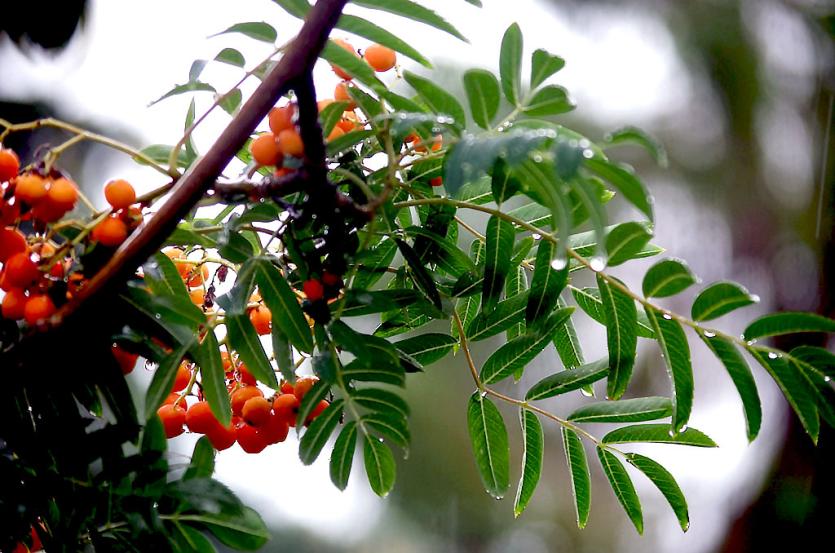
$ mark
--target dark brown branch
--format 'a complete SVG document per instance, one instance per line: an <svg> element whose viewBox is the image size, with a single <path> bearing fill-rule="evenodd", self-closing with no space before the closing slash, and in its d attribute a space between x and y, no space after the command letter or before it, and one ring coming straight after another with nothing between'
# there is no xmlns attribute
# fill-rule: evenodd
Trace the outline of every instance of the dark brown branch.
<svg viewBox="0 0 835 553"><path fill-rule="evenodd" d="M306 82L331 30L335 25L347 0L319 0L311 10L301 30L277 65L266 77L229 125L221 134L204 157L197 161L174 186L170 196L161 208L122 245L108 262L89 282L75 300L64 306L53 320L55 326L63 324L67 319L95 303L94 299L105 297L132 276L140 265L159 248L178 223L197 203L249 137L257 125L282 96L297 83Z"/></svg>
<svg viewBox="0 0 835 553"><path fill-rule="evenodd" d="M224 201L230 203L245 201L255 201L270 198L277 199L304 190L310 178L309 173L304 169L282 176L268 176L260 181L224 182L216 182L213 186L214 193Z"/></svg>

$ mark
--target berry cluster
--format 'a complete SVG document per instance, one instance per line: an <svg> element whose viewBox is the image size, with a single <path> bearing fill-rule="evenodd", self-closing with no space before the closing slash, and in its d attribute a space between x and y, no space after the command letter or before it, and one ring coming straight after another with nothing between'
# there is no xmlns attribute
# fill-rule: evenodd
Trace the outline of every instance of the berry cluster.
<svg viewBox="0 0 835 553"><path fill-rule="evenodd" d="M81 228L81 238L89 237L86 243L78 239L70 244L56 232L57 223L75 208L80 196L77 185L69 178L56 169L38 164L21 172L20 162L16 152L0 147L0 265L0 288L5 291L2 301L2 317L11 320L23 320L33 327L50 317L82 287L86 278L80 258L84 251L73 246L80 243L83 248L97 243L107 248L119 246L142 221L142 212L136 203L136 194L131 184L123 180L115 180L106 184L104 192L112 210L102 213L90 226Z"/></svg>
<svg viewBox="0 0 835 553"><path fill-rule="evenodd" d="M192 379L187 365L181 365L181 369L185 367L183 376L178 370L173 392L157 412L167 437L172 438L183 434L187 429L191 432L206 435L213 446L218 451L227 449L237 442L246 453L259 453L270 445L282 442L287 438L290 427L295 427L301 401L316 381L316 377L301 377L293 385L288 382L281 383L280 391L270 398L266 398L263 391L255 385L254 379L247 383L243 365L233 368L227 375L233 374L229 385L232 420L228 426L223 426L213 414L208 403L198 394L197 400L187 406L186 394L177 394L179 390L185 390ZM306 426L329 406L328 400L320 400L305 421ZM230 363L229 369L235 365L230 355L224 361Z"/></svg>

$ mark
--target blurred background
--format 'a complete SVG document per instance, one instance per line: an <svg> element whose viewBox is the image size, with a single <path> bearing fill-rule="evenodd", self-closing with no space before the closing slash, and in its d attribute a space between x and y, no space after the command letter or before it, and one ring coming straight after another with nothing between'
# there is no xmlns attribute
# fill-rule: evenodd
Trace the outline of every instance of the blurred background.
<svg viewBox="0 0 835 553"><path fill-rule="evenodd" d="M425 0L471 39L469 45L429 28L376 13L369 17L400 35L435 62L434 77L463 98L460 73L473 66L496 70L501 35L511 22L518 21L524 33L526 57L539 46L565 58L568 65L552 79L570 90L579 108L560 120L596 140L622 125L637 125L656 135L668 148L671 166L660 170L643 152L624 146L611 154L634 165L656 196L658 218L654 242L687 261L704 282L734 278L762 298L761 304L720 319L719 327L736 333L757 314L772 310L813 310L833 317L834 252L831 125L833 118L833 0L655 0L607 1L485 0L482 10L460 1ZM675 474L690 503L692 527L683 535L663 498L641 474L632 473L644 506L646 535L637 536L592 460L592 515L584 532L576 529L570 484L557 427L547 425L544 475L526 513L514 521L511 498L495 502L482 490L466 433L465 406L473 387L462 357L444 359L408 381L413 441L408 459L398 461L397 485L389 498L379 499L370 492L358 458L347 491L339 492L329 482L326 454L310 468L298 462L295 437L254 457L234 448L218 455L217 476L261 512L275 536L264 551L527 552L648 551L686 553L759 551L827 543L835 509L835 434L824 428L818 449L810 444L773 383L755 367L764 413L763 429L754 444L747 443L739 398L721 365L699 344L691 344L697 383L692 425L714 438L721 448L709 451L665 446L641 447ZM149 103L186 78L193 59L211 59L222 47L235 46L253 63L271 48L239 36L207 37L241 21L267 21L277 28L280 42L290 39L299 25L269 0L199 0L120 2L73 0L60 3L31 2L0 19L0 117L16 122L52 115L140 146L178 141L188 101L182 96L148 108ZM162 184L156 175L100 147L81 145L61 163L93 197L110 178L126 177L143 190ZM667 394L669 384L656 347L642 340L638 371L629 395ZM530 365L522 381L499 389L517 396L559 363L551 348ZM604 328L578 315L578 330L589 360L604 354ZM7 142L29 160L39 144L60 139L45 131L33 143L15 135ZM511 432L512 472L518 474L521 453L515 412L504 411ZM614 272L635 287L651 261L631 263ZM222 90L237 74L210 64L203 76ZM228 120L221 115L208 121L196 136L202 149ZM315 72L321 97L330 97L336 78L325 64ZM544 402L547 409L565 415L582 402L580 395ZM174 459L187 460L193 437L182 437L170 442ZM692 293L666 301L665 306L687 313ZM479 342L475 360L483 362L500 341ZM616 202L613 222L631 216L627 207ZM139 391L150 375L137 374L134 384ZM198 109L212 98L198 95Z"/></svg>

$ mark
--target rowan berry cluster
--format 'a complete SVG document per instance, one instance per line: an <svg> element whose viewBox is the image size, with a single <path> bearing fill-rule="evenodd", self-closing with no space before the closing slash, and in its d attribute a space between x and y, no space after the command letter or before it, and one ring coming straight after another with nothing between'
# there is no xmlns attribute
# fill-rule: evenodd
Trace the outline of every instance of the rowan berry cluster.
<svg viewBox="0 0 835 553"><path fill-rule="evenodd" d="M0 265L0 287L5 293L2 299L2 317L11 320L24 320L30 326L36 326L50 317L80 290L86 279L83 265L80 260L84 248L99 244L104 248L112 248L121 244L142 221L142 211L136 203L136 194L132 185L125 180L115 180L106 184L104 192L111 209L100 214L71 241L57 232L65 215L75 208L80 196L77 185L68 176L39 162L21 170L19 158L13 150L0 147Z"/></svg>
<svg viewBox="0 0 835 553"><path fill-rule="evenodd" d="M235 361L231 355L224 358L228 369L227 375L232 417L229 426L224 426L218 421L208 404L198 392L190 404L187 400L190 396L186 393L177 393L188 388L192 380L191 368L186 364L181 365L175 380L174 387L166 402L157 411L166 435L169 439L183 434L187 428L190 432L206 435L213 446L218 451L227 449L237 442L243 451L250 453L258 453L264 450L267 446L282 442L287 438L290 427L295 427L302 400L316 382L316 377L303 377L298 379L294 385L285 381L278 392L268 399L243 366ZM309 424L329 406L329 402L323 399L318 402L306 419L305 424Z"/></svg>

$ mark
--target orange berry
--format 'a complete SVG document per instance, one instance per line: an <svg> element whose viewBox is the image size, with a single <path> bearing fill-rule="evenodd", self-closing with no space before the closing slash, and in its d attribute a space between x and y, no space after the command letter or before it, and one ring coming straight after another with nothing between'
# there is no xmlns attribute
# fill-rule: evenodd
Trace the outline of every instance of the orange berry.
<svg viewBox="0 0 835 553"><path fill-rule="evenodd" d="M48 196L34 206L31 212L33 218L44 223L49 223L57 221L63 217L69 209L60 204L55 204L50 201Z"/></svg>
<svg viewBox="0 0 835 553"><path fill-rule="evenodd" d="M411 133L404 138L404 142L407 143L413 143L417 142L421 139L420 138L417 134L413 133Z"/></svg>
<svg viewBox="0 0 835 553"><path fill-rule="evenodd" d="M17 155L12 149L0 148L0 182L4 182L13 179L19 173L19 159Z"/></svg>
<svg viewBox="0 0 835 553"><path fill-rule="evenodd" d="M302 377L297 380L294 389L294 394L297 399L301 402L304 397L307 393L319 379L316 377Z"/></svg>
<svg viewBox="0 0 835 553"><path fill-rule="evenodd" d="M39 175L31 173L18 176L15 180L15 185L14 196L19 199L33 205L42 199L47 195L47 184L44 178Z"/></svg>
<svg viewBox="0 0 835 553"><path fill-rule="evenodd" d="M340 129L345 133L350 132L355 129L355 123L347 119L341 119L335 126Z"/></svg>
<svg viewBox="0 0 835 553"><path fill-rule="evenodd" d="M31 296L26 302L24 308L24 320L31 326L36 326L40 321L50 318L56 311L56 307L50 297L44 294Z"/></svg>
<svg viewBox="0 0 835 553"><path fill-rule="evenodd" d="M0 198L0 226L14 223L20 217L20 203L16 198L12 197L7 202ZM0 191L2 191L1 187Z"/></svg>
<svg viewBox="0 0 835 553"><path fill-rule="evenodd" d="M273 410L276 416L287 422L288 426L295 427L296 419L301 401L293 394L283 394L276 397L273 402Z"/></svg>
<svg viewBox="0 0 835 553"><path fill-rule="evenodd" d="M269 126L273 134L277 135L282 131L286 129L292 129L294 126L293 120L296 110L294 104L289 104L283 107L276 107L271 110L268 117Z"/></svg>
<svg viewBox="0 0 835 553"><path fill-rule="evenodd" d="M219 451L227 449L235 443L237 438L235 423L233 421L229 426L225 427L219 424L218 424L205 433L214 448Z"/></svg>
<svg viewBox="0 0 835 553"><path fill-rule="evenodd" d="M327 137L327 141L329 142L344 135L345 131L341 128L338 126L334 126L334 127L331 131Z"/></svg>
<svg viewBox="0 0 835 553"><path fill-rule="evenodd" d="M236 429L236 435L237 441L243 451L247 453L254 454L260 453L262 451L269 445L264 437L260 434L258 432L256 428L247 424L241 424Z"/></svg>
<svg viewBox="0 0 835 553"><path fill-rule="evenodd" d="M295 129L287 129L280 132L278 136L278 144L279 148L284 155L289 155L295 157L301 157L304 152L304 145L300 135Z"/></svg>
<svg viewBox="0 0 835 553"><path fill-rule="evenodd" d="M138 354L128 352L116 345L112 345L112 352L122 370L123 374L129 374L134 369L138 359Z"/></svg>
<svg viewBox="0 0 835 553"><path fill-rule="evenodd" d="M262 438L269 444L274 444L285 441L289 433L289 425L287 421L277 415L273 414L269 416L266 422L257 429Z"/></svg>
<svg viewBox="0 0 835 553"><path fill-rule="evenodd" d="M220 425L212 412L208 403L204 401L200 401L191 405L187 410L185 423L191 432L203 434L207 434Z"/></svg>
<svg viewBox="0 0 835 553"><path fill-rule="evenodd" d="M271 322L272 318L270 310L265 305L259 305L259 306L249 311L249 318L255 329L258 335L269 335L271 331Z"/></svg>
<svg viewBox="0 0 835 553"><path fill-rule="evenodd" d="M355 57L359 58L359 55L353 47L348 41L341 39L333 39L333 42L355 56ZM353 77L338 66L332 64L331 67L334 72L341 78L345 80L349 80Z"/></svg>
<svg viewBox="0 0 835 553"><path fill-rule="evenodd" d="M183 250L174 247L164 250L163 252L169 259L174 260L178 259L183 258L184 254Z"/></svg>
<svg viewBox="0 0 835 553"><path fill-rule="evenodd" d="M227 371L231 370L234 366L234 361L232 357L229 352L225 351L221 351L220 353L224 369Z"/></svg>
<svg viewBox="0 0 835 553"><path fill-rule="evenodd" d="M47 194L46 200L55 205L62 207L66 212L73 208L78 198L78 190L76 184L70 180L62 177L53 181L49 187Z"/></svg>
<svg viewBox="0 0 835 553"><path fill-rule="evenodd" d="M166 437L170 439L184 433L184 426L186 419L186 411L181 406L174 404L168 404L161 407L156 411L163 425Z"/></svg>
<svg viewBox="0 0 835 553"><path fill-rule="evenodd" d="M112 214L100 222L93 230L91 235L93 240L100 242L103 246L114 247L118 246L126 240L128 233L127 226L121 219Z"/></svg>
<svg viewBox="0 0 835 553"><path fill-rule="evenodd" d="M110 180L105 186L104 189L105 198L114 210L124 209L136 202L136 193L134 187L127 181L122 179Z"/></svg>
<svg viewBox="0 0 835 553"><path fill-rule="evenodd" d="M351 111L356 108L356 104L351 96L349 92L349 87L347 82L341 82L336 85L334 92L334 97L336 101L344 102L348 102L348 106L346 107L345 111Z"/></svg>
<svg viewBox="0 0 835 553"><path fill-rule="evenodd" d="M205 304L205 294L203 290L199 288L197 288L188 292L191 300L196 306L201 307Z"/></svg>
<svg viewBox="0 0 835 553"><path fill-rule="evenodd" d="M302 288L305 295L310 301L316 301L321 300L324 296L324 288L321 282L317 280L313 279L308 280L304 281Z"/></svg>
<svg viewBox="0 0 835 553"><path fill-rule="evenodd" d="M282 394L293 394L294 389L294 385L288 381L283 381L280 386L280 390Z"/></svg>
<svg viewBox="0 0 835 553"><path fill-rule="evenodd" d="M24 309L28 298L27 298L24 290L20 288L13 288L7 291L2 301L2 316L7 319L14 320L19 320L24 318Z"/></svg>
<svg viewBox="0 0 835 553"><path fill-rule="evenodd" d="M201 285L209 278L209 269L205 264L199 265L199 269L197 265L190 266L186 265L188 269L188 276L187 285L190 287L196 287Z"/></svg>
<svg viewBox="0 0 835 553"><path fill-rule="evenodd" d="M25 236L18 230L7 228L0 228L0 263L4 263L14 254L25 252L28 248Z"/></svg>
<svg viewBox="0 0 835 553"><path fill-rule="evenodd" d="M438 187L443 185L443 181L442 177L438 176L430 179L430 185L434 187Z"/></svg>
<svg viewBox="0 0 835 553"><path fill-rule="evenodd" d="M28 252L20 252L9 257L6 262L4 272L6 282L9 286L23 288L27 288L40 278L41 274L36 263L32 261Z"/></svg>
<svg viewBox="0 0 835 553"><path fill-rule="evenodd" d="M267 166L279 165L282 158L282 151L276 139L276 135L269 133L264 133L255 138L250 144L250 152L253 158L258 165Z"/></svg>
<svg viewBox="0 0 835 553"><path fill-rule="evenodd" d="M263 392L255 386L243 386L231 394L231 405L233 414L241 416L244 405L249 399L256 397L263 397Z"/></svg>
<svg viewBox="0 0 835 553"><path fill-rule="evenodd" d="M248 423L254 426L262 426L272 414L272 405L267 399L261 396L256 396L247 400L244 404L242 410L242 418Z"/></svg>
<svg viewBox="0 0 835 553"><path fill-rule="evenodd" d="M240 364L237 369L239 374L239 378L242 383L249 386L256 386L257 382L254 376L249 372L247 368L244 364Z"/></svg>
<svg viewBox="0 0 835 553"><path fill-rule="evenodd" d="M364 52L364 59L376 72L384 72L389 70L395 66L396 62L396 54L392 49L378 44L371 45Z"/></svg>
<svg viewBox="0 0 835 553"><path fill-rule="evenodd" d="M180 394L174 392L170 392L164 401L162 405L184 404L184 398L181 397Z"/></svg>
<svg viewBox="0 0 835 553"><path fill-rule="evenodd" d="M171 391L174 392L179 392L185 389L188 385L191 379L192 374L186 362L184 362L179 365Z"/></svg>
<svg viewBox="0 0 835 553"><path fill-rule="evenodd" d="M328 401L323 399L317 404L311 412L307 419L306 423L309 423L320 415L330 404Z"/></svg>

